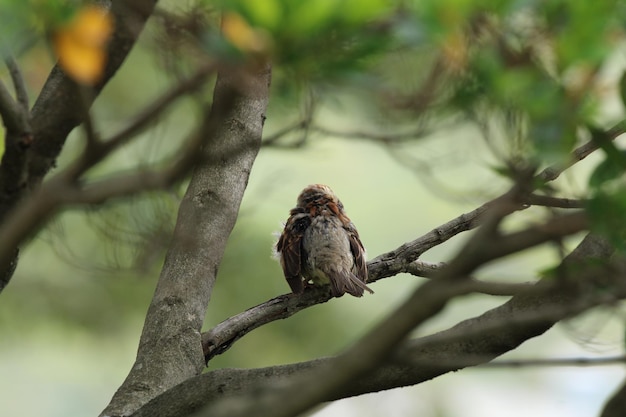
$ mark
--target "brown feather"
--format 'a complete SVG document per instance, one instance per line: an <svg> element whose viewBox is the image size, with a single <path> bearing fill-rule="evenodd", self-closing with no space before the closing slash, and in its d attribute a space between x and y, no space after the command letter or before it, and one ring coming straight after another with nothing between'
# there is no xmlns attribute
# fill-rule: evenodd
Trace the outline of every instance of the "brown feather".
<svg viewBox="0 0 626 417"><path fill-rule="evenodd" d="M285 228L277 243L276 248L280 255L281 265L286 279L293 293L302 293L303 289L302 268L302 263L305 258L303 254L302 241L304 231L310 223L309 217L292 209L292 214L288 220Z"/></svg>
<svg viewBox="0 0 626 417"><path fill-rule="evenodd" d="M364 283L366 283L368 279L368 274L364 247L360 239L357 231L353 224L349 223L347 227L345 227L348 232L348 236L351 250L355 263L355 275ZM368 287L367 290L373 293Z"/></svg>
<svg viewBox="0 0 626 417"><path fill-rule="evenodd" d="M276 247L286 280L294 293L302 293L306 284L310 280L316 285L325 285L329 280L333 296L339 297L346 293L360 298L365 291L373 292L366 284L368 276L364 247L355 227L345 213L343 205L329 187L321 184L314 184L305 188L298 197L296 207L292 209L282 234L277 242ZM344 241L347 235L349 246L349 253Z"/></svg>
<svg viewBox="0 0 626 417"><path fill-rule="evenodd" d="M332 269L329 274L331 290L334 297L341 297L343 294L348 293L356 297L361 297L366 289L369 293L374 293L361 279L352 273L340 273Z"/></svg>

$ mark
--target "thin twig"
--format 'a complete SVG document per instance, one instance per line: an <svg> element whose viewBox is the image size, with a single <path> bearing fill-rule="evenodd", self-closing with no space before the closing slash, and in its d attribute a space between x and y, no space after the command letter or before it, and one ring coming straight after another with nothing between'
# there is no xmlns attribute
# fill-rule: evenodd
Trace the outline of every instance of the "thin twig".
<svg viewBox="0 0 626 417"><path fill-rule="evenodd" d="M536 194L530 194L526 200L526 204L537 206L541 206L557 208L583 208L587 205L587 200L562 198L555 197Z"/></svg>
<svg viewBox="0 0 626 417"><path fill-rule="evenodd" d="M14 86L17 102L21 107L24 112L29 112L29 102L28 95L24 79L15 59L10 53L9 55L5 56L5 63L8 69Z"/></svg>
<svg viewBox="0 0 626 417"><path fill-rule="evenodd" d="M0 271L10 260L11 248L16 247L25 239L40 227L64 205L91 204L98 204L112 198L127 196L142 191L152 190L166 187L179 180L195 166L195 161L202 155L198 150L200 143L207 134L206 123L198 129L182 147L174 154L179 156L176 161L163 164L165 168L132 173L99 181L82 186L73 178L75 167L71 166L58 174L45 183L27 199L23 200L11 213L0 229Z"/></svg>
<svg viewBox="0 0 626 417"><path fill-rule="evenodd" d="M528 359L504 360L494 361L480 365L479 368L529 367L531 366L548 367L554 367L573 366L580 367L599 366L621 364L626 363L626 355L622 355L618 356L593 358L563 358L541 359Z"/></svg>
<svg viewBox="0 0 626 417"><path fill-rule="evenodd" d="M273 146L281 139L288 134L298 130L303 129L306 127L307 120L308 119L304 118L292 124L287 126L280 130L264 138L263 139L263 146Z"/></svg>
<svg viewBox="0 0 626 417"><path fill-rule="evenodd" d="M173 161L167 161L163 163L156 163L155 166L164 166L160 169L147 169L120 175L80 186L75 183L69 185L61 195L61 204L68 205L101 204L112 199L128 196L143 192L166 188L181 180L201 158L199 148L202 137L202 133L196 133L175 154L177 159Z"/></svg>
<svg viewBox="0 0 626 417"><path fill-rule="evenodd" d="M150 124L150 122L160 115L164 111L176 100L183 95L197 89L210 76L215 73L216 67L214 63L203 66L187 79L179 81L175 86L155 100L138 114L132 123L110 138L105 141L108 148L114 148L119 146L130 138L138 134Z"/></svg>
<svg viewBox="0 0 626 417"><path fill-rule="evenodd" d="M386 145L402 143L411 141L428 136L434 132L431 129L421 126L413 130L403 132L391 133L375 133L356 130L352 131L340 131L321 126L312 126L311 131L330 136L349 139L362 139L381 143Z"/></svg>
<svg viewBox="0 0 626 417"><path fill-rule="evenodd" d="M512 296L531 289L535 284L534 282L518 283L492 282L485 282L469 276L468 280L472 282L475 286L475 292L487 295L498 296ZM407 265L402 272L408 273L415 276L426 278L436 278L438 272L448 264L443 262L437 263L433 263L417 260Z"/></svg>
<svg viewBox="0 0 626 417"><path fill-rule="evenodd" d="M85 153L89 153L98 152L100 147L101 141L99 136L96 130L94 121L91 115L90 108L90 104L92 100L89 96L94 93L87 87L76 84L75 87L77 90L77 96L82 106L79 107L82 118L82 125L86 138L86 144Z"/></svg>
<svg viewBox="0 0 626 417"><path fill-rule="evenodd" d="M91 146L86 148L82 156L72 163L69 167L64 170L64 175L69 179L76 179L90 168L102 160L115 150L126 143L133 138L149 125L152 121L168 108L177 99L183 95L195 89L211 75L215 70L214 64L210 64L202 67L187 79L182 81L161 95L161 96L140 112L132 123L110 138L106 140L93 140L89 142ZM92 133L95 139L95 132Z"/></svg>
<svg viewBox="0 0 626 417"><path fill-rule="evenodd" d="M556 164L546 168L536 178L547 183L559 177L561 173L576 163L584 159L600 147L594 139L577 148L573 151L570 159L565 164ZM621 120L605 132L604 133L608 140L613 140L625 133L626 133L626 120Z"/></svg>
<svg viewBox="0 0 626 417"><path fill-rule="evenodd" d="M24 130L25 125L22 116L22 112L16 101L12 97L3 82L0 79L0 115L8 132L18 133Z"/></svg>

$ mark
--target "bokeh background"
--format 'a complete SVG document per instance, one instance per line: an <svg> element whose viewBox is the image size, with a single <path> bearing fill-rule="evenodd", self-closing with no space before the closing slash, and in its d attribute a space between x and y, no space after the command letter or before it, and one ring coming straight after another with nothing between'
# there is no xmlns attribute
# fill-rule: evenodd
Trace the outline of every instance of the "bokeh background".
<svg viewBox="0 0 626 417"><path fill-rule="evenodd" d="M15 277L0 298L0 416L96 416L105 406L132 366L142 325L184 189L184 183L179 188L87 209L68 210L56 218L24 248ZM370 259L419 236L507 190L507 182L494 172L498 157L473 125L453 122L427 136L392 148L375 141L311 133L301 148L263 147L254 167L235 230L231 236L207 314L205 328L289 290L278 264L271 256L272 246L301 188L311 183L327 183L340 196L366 247ZM621 365L598 367L539 367L466 369L417 386L343 400L313 411L317 417L422 416L587 416L597 414L605 400L625 375ZM358 299L347 296L303 311L291 318L266 325L243 338L228 351L211 362L209 368L270 366L335 354L373 326L424 280L401 275L374 283L375 294ZM366 90L335 90L333 85L318 84L291 91L281 82L275 84L266 126L267 136L300 119L306 102L315 96L317 123L334 131L397 130L400 122L376 111ZM621 353L623 344L623 311L612 306L563 323L504 357L526 359L606 356ZM114 132L171 82L166 66L155 56L149 28L142 42L97 101L92 111L99 130ZM191 98L180 102L137 142L126 147L92 173L97 176L158 160L176 145L198 117ZM480 271L480 278L512 282L527 282L558 261L559 251L547 245L495 263ZM444 312L416 331L416 336L434 333L504 302L506 298L474 295L455 300ZM33 96L39 91L54 61L45 44L19 58ZM589 173L598 161L592 156L557 181L575 196L583 193ZM435 262L448 260L466 237L462 235L426 253L422 259ZM388 75L396 81L413 76L414 59L395 55ZM79 153L82 143L81 132L74 132L59 163L60 168ZM544 213L533 208L517 215L511 229ZM606 113L621 111L615 100L608 99ZM565 242L573 248L580 236ZM618 56L614 68L624 66Z"/></svg>

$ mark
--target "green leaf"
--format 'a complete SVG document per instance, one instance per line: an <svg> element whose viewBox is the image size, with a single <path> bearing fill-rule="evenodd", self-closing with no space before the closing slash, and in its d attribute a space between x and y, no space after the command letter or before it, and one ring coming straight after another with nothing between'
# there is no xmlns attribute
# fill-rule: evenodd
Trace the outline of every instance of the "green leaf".
<svg viewBox="0 0 626 417"><path fill-rule="evenodd" d="M327 27L337 16L338 7L336 0L313 0L315 1L301 2L297 8L291 10L289 16L287 16L287 26L291 35L295 35L299 37L304 37L314 33L322 28Z"/></svg>
<svg viewBox="0 0 626 417"><path fill-rule="evenodd" d="M375 18L380 18L384 17L385 13L388 9L389 5L387 0L343 0L341 10L343 20L349 23L357 24L366 22Z"/></svg>
<svg viewBox="0 0 626 417"><path fill-rule="evenodd" d="M607 183L613 180L619 179L624 173L623 164L618 161L614 158L607 156L594 170L590 176L589 181L590 188L598 188ZM619 150L620 154L623 159L626 159L626 150Z"/></svg>
<svg viewBox="0 0 626 417"><path fill-rule="evenodd" d="M592 228L595 232L604 236L620 251L626 251L626 224L624 221L624 213L626 213L626 189L623 185L619 188L610 192L604 191L600 191L589 201L587 209L592 223Z"/></svg>
<svg viewBox="0 0 626 417"><path fill-rule="evenodd" d="M277 29L281 22L283 15L283 11L281 3L279 0L265 0L261 1L257 0L240 0L242 11L248 18L251 25L265 28L271 30Z"/></svg>

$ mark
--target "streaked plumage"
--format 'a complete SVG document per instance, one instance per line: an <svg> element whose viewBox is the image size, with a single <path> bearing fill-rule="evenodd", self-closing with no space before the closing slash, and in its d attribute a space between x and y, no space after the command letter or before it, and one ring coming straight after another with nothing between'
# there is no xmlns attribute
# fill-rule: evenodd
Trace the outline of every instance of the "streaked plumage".
<svg viewBox="0 0 626 417"><path fill-rule="evenodd" d="M292 209L284 229L277 243L276 248L287 282L294 293L301 293L310 280L316 285L330 285L333 296L339 297L346 293L360 298L365 290L374 293L367 285L367 269L364 249L355 226L346 215L342 204L330 188L325 185L315 184L307 187L299 194L296 207Z"/></svg>

